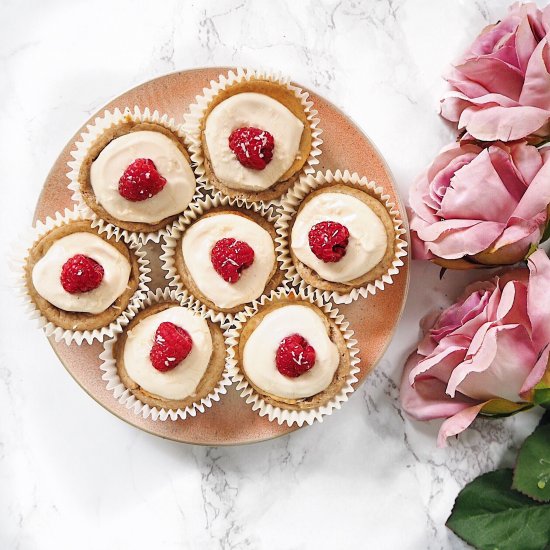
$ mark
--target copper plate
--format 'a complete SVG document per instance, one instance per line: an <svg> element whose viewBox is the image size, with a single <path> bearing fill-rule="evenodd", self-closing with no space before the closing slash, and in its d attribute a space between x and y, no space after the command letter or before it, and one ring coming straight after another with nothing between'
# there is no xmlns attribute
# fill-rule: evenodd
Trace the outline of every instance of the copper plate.
<svg viewBox="0 0 550 550"><path fill-rule="evenodd" d="M121 419L149 433L176 441L208 445L225 445L250 443L270 439L294 431L296 427L280 426L253 412L231 387L226 395L203 414L183 421L155 421L138 416L117 402L101 377L99 354L103 348L100 343L67 346L64 342L57 343L50 338L50 344L67 370L84 390L101 405ZM386 192L400 205L401 215L405 215L389 170L384 160L373 144L349 118L331 103L310 90L310 95L320 115L323 141L319 170L338 169L356 171L383 186ZM405 264L394 283L374 296L339 308L347 316L359 342L361 362L359 385L375 366L390 342L403 308L407 292L409 264L405 257ZM228 69L222 68L207 68L179 72L160 77L140 85L111 101L105 108L150 107L181 121L187 107L209 82ZM67 184L69 154L84 125L64 148L47 177L35 211L35 219L43 219L58 210L73 206ZM149 244L147 248L153 267L153 286L165 285L158 261L158 248ZM91 117L87 124L102 113L103 109Z"/></svg>

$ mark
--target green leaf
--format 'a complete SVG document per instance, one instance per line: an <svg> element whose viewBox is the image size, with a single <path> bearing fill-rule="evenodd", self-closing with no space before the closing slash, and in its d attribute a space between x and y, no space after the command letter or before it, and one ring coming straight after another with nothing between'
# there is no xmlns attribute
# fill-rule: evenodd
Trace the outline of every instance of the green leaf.
<svg viewBox="0 0 550 550"><path fill-rule="evenodd" d="M537 427L533 433L525 440L519 452L518 458L514 472L513 488L539 502L550 502L550 424ZM548 519L550 523L550 515Z"/></svg>
<svg viewBox="0 0 550 550"><path fill-rule="evenodd" d="M539 426L547 425L550 424L550 410L546 410L546 411L541 418L539 424Z"/></svg>
<svg viewBox="0 0 550 550"><path fill-rule="evenodd" d="M512 469L504 469L482 475L464 487L458 496L446 525L461 538L479 550L545 550L550 542L550 505L537 503L526 496L512 489Z"/></svg>
<svg viewBox="0 0 550 550"><path fill-rule="evenodd" d="M543 407L550 410L550 388L539 388L535 387L533 397L533 401L534 403Z"/></svg>
<svg viewBox="0 0 550 550"><path fill-rule="evenodd" d="M486 403L481 410L481 414L485 416L496 417L505 417L510 416L533 407L533 403L526 402L516 403L503 398L495 398L486 402Z"/></svg>

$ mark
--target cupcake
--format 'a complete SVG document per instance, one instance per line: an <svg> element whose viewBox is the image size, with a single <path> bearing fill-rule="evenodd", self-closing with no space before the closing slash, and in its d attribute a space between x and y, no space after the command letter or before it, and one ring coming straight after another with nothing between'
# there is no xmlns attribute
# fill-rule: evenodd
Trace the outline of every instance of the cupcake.
<svg viewBox="0 0 550 550"><path fill-rule="evenodd" d="M64 337L68 342L74 338L80 343L84 337L89 341L94 338L101 339L127 322L132 313L127 311L128 307L147 287L148 275L147 262L138 245L134 243L128 244L99 232L97 228L92 228L89 220L80 219L76 213L70 213L64 218L58 216L56 224L50 218L37 238L27 252L24 261L24 278L26 298L48 325L49 334L55 330L57 339Z"/></svg>
<svg viewBox="0 0 550 550"><path fill-rule="evenodd" d="M183 135L171 120L160 116L156 111L152 114L147 110L142 114L136 106L134 113L127 109L122 113L116 109L113 113L106 111L103 119L96 119L94 126L88 127L88 132L82 135L82 141L76 144L77 150L72 153L76 161L69 164L73 169L69 174L74 199L78 201L82 209L104 225L110 224L113 230L140 234L143 239L154 238L153 234L164 229L176 220L187 207L195 194L196 184L189 157L183 142Z"/></svg>
<svg viewBox="0 0 550 550"><path fill-rule="evenodd" d="M259 72L238 70L236 74L232 72L212 84L190 109L185 125L189 146L199 179L210 184L225 195L241 198L251 202L279 199L295 182L300 174L313 172L312 165L316 163L320 144L317 114L307 94L284 78Z"/></svg>
<svg viewBox="0 0 550 550"><path fill-rule="evenodd" d="M249 303L282 284L284 276L277 262L275 241L277 234L273 224L275 218L270 209L258 207L246 207L243 202L226 198L207 198L196 204L182 227L173 229L170 237L165 238L163 261L171 284L181 292L187 292L221 319L236 313Z"/></svg>
<svg viewBox="0 0 550 550"><path fill-rule="evenodd" d="M396 274L404 256L406 243L401 237L405 232L398 217L398 212L383 194L382 190L356 174L338 172L334 175L330 172L303 179L300 188L289 194L283 204L283 214L278 224L281 248L285 256L284 263L295 282L302 281L309 286L326 292L326 297L335 298L337 303L356 298L367 290L373 294L377 286L383 288L383 282L391 283L391 275Z"/></svg>
<svg viewBox="0 0 550 550"><path fill-rule="evenodd" d="M343 318L327 304L313 298L280 292L264 298L238 317L235 327L229 334L229 364L233 379L239 383L237 389L243 389L242 395L262 414L270 414L270 419L277 418L280 423L309 423L327 413L347 399L358 372L355 343L351 338L353 332L343 330Z"/></svg>
<svg viewBox="0 0 550 550"><path fill-rule="evenodd" d="M197 409L204 410L204 406L210 406L212 398L217 401L229 383L224 373L225 365L225 344L221 328L178 299L173 292L158 290L156 294L150 293L135 317L119 336L105 344L105 350L101 357L104 361L101 367L105 372L104 379L109 380L109 388L115 388L115 395L120 397L119 401L146 417L154 410L154 419L163 411L160 419L184 417L189 413L195 414Z"/></svg>

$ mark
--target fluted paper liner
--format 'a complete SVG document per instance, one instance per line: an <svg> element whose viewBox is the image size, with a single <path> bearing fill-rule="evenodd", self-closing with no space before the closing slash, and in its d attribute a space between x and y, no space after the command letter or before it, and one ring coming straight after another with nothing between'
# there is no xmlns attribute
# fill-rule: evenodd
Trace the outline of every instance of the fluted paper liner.
<svg viewBox="0 0 550 550"><path fill-rule="evenodd" d="M125 243L135 255L139 266L140 275L138 288L130 300L126 309L112 322L107 326L93 330L79 331L70 330L59 327L44 317L28 292L25 275L26 262L29 251L36 242L53 229L75 221L87 220L82 213L75 209L71 210L65 209L64 213L56 212L53 218L48 216L44 222L38 221L34 229L30 229L17 245L13 260L13 265L15 276L15 285L28 316L36 321L48 337L53 336L56 342L63 341L67 344L73 342L80 346L85 340L89 345L95 340L101 342L106 338L112 337L121 330L134 317L139 300L148 290L148 284L151 280L148 274L150 273L149 262L146 258L146 254L139 243L133 241ZM110 238L114 238L118 241L121 236L106 235ZM107 233L99 228L99 233Z"/></svg>
<svg viewBox="0 0 550 550"><path fill-rule="evenodd" d="M102 116L95 117L93 124L87 125L86 130L80 134L79 140L74 143L74 148L70 153L73 159L67 163L71 170L66 174L70 181L68 187L72 192L72 200L76 202L80 211L87 217L91 219L93 227L99 227L107 232L109 236L114 235L118 238L122 236L126 241L136 239L144 244L150 241L158 243L163 235L167 234L170 227L179 220L169 223L166 227L155 232L133 232L102 219L97 213L88 206L82 195L78 179L81 166L90 148L99 137L109 128L130 120L134 122L147 122L161 125L175 134L184 142L185 136L181 125L177 125L174 119L165 114L161 115L157 110L152 111L148 108L141 109L136 105L133 110L127 107L122 111L117 108L112 111L105 110ZM202 186L197 183L194 195L191 202L201 196L200 190Z"/></svg>
<svg viewBox="0 0 550 550"><path fill-rule="evenodd" d="M267 70L256 70L248 68L237 68L236 71L229 71L227 75L220 75L219 80L210 82L210 88L203 88L203 95L196 96L196 103L189 105L189 111L184 117L184 129L186 137L186 143L191 156L198 182L212 193L218 195L223 193L210 183L206 174L204 153L202 146L200 125L208 106L218 93L235 84L247 80L255 79L266 80L277 83L291 91L300 101L306 114L312 138L311 151L299 174L310 174L315 172L314 166L319 163L318 157L321 153L320 147L322 143L320 136L322 131L318 126L320 121L317 110L313 108L314 104L309 98L309 94L290 82L290 78L280 73ZM281 198L265 201L254 201L244 198L247 203L257 202L263 204L280 204ZM251 191L242 190L243 196Z"/></svg>
<svg viewBox="0 0 550 550"><path fill-rule="evenodd" d="M356 173L351 173L347 170L336 170L333 174L330 170L324 173L320 172L301 178L298 184L284 196L281 207L281 214L276 225L278 234L277 241L279 245L277 249L289 282L307 293L313 293L322 297L325 302L332 301L336 304L349 304L361 296L366 298L370 295L374 295L378 290L383 291L385 286L393 284L393 278L404 264L403 259L407 254L406 230L395 203L391 202L389 195L385 194L383 188ZM301 278L291 258L290 249L289 223L295 215L303 199L310 193L325 183L339 183L350 184L366 192L385 206L392 220L395 232L394 249L394 257L391 265L385 274L373 281L363 286L351 289L348 293L318 289L307 283Z"/></svg>
<svg viewBox="0 0 550 550"><path fill-rule="evenodd" d="M104 350L99 357L102 361L100 368L103 372L102 379L107 382L107 390L112 391L115 398L128 409L132 409L135 414L143 417L161 421L183 419L189 416L194 417L199 413L204 413L206 409L211 407L213 403L220 400L221 396L227 392L227 388L232 383L226 367L221 378L216 386L207 396L183 409L169 409L153 407L141 401L126 388L120 379L116 365L116 360L113 355L113 347L117 340L118 334L112 339L104 342ZM162 289L158 288L155 292L149 291L140 304L138 310L140 311L156 303L164 301L175 301L199 314L204 318L207 318L187 300L175 291L168 288Z"/></svg>
<svg viewBox="0 0 550 550"><path fill-rule="evenodd" d="M227 365L233 382L237 384L236 389L245 400L261 416L267 416L270 421L275 421L280 425L285 423L289 426L296 424L300 427L304 424L311 425L315 420L322 422L324 416L331 415L333 411L341 408L342 404L348 400L350 395L354 390L353 386L357 381L356 375L360 370L358 366L359 362L357 342L354 338L354 332L348 328L349 324L338 310L318 297L299 291L278 290L272 292L269 296L265 295L248 307L235 318L233 327L228 329L226 343L228 356ZM240 331L247 321L257 313L260 307L266 304L288 296L292 296L311 303L317 306L334 322L341 332L345 340L350 357L350 370L343 388L326 403L314 409L298 411L286 409L269 404L253 388L240 368L237 359L236 349L238 345Z"/></svg>
<svg viewBox="0 0 550 550"><path fill-rule="evenodd" d="M278 217L272 207L258 204L248 204L242 199L218 195L213 197L206 195L203 199L193 202L186 213L171 230L169 235L165 235L161 244L163 253L160 257L163 270L167 273L166 277L170 286L175 288L179 294L190 299L197 308L212 321L221 323L232 322L236 314L220 312L213 310L192 294L185 286L182 281L175 264L175 252L178 241L186 228L212 208L221 208L231 206L247 209L260 215L275 226ZM280 263L277 242L275 242L276 252L276 262Z"/></svg>

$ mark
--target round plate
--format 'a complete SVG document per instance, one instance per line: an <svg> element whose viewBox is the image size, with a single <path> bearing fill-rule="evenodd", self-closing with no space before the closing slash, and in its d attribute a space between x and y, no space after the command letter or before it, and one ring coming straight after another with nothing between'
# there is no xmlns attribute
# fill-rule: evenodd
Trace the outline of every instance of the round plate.
<svg viewBox="0 0 550 550"><path fill-rule="evenodd" d="M51 345L66 369L86 392L101 405L121 419L147 432L176 441L208 445L244 444L274 438L298 429L268 421L267 417L261 417L238 396L233 385L222 398L203 414L184 420L162 422L145 419L118 403L101 378L100 361L98 357L102 350L102 344L67 345L49 338ZM406 215L400 202L388 168L380 154L371 142L349 118L327 100L308 90L320 117L323 143L318 170L337 169L355 171L382 186L399 206L403 220ZM407 293L409 264L405 256L404 265L392 284L376 295L339 308L347 317L358 341L361 361L358 386L375 366L390 342L401 313ZM114 99L104 108L148 107L181 121L187 107L209 82L228 70L225 68L206 68L173 73L142 84ZM66 175L73 143L84 129L85 124L68 143L56 161L47 178L35 211L35 219L43 220L57 211L73 205ZM151 289L166 285L158 258L159 245L146 245L153 271ZM91 117L87 124L102 113L103 109Z"/></svg>

